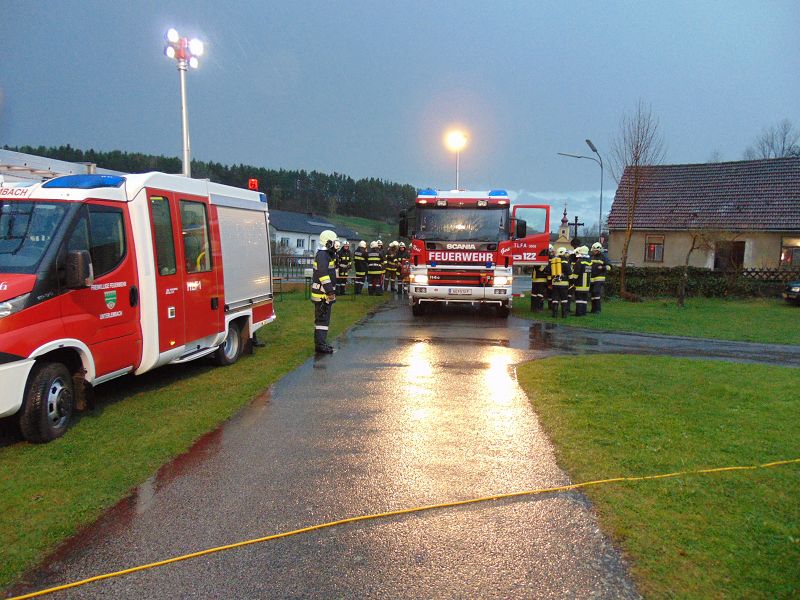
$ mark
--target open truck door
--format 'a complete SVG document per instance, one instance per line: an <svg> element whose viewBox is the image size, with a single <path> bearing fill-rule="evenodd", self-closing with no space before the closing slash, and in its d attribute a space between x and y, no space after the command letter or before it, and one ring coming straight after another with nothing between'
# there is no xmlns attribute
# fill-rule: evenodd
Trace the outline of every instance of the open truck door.
<svg viewBox="0 0 800 600"><path fill-rule="evenodd" d="M529 266L544 263L548 260L547 252L550 242L550 205L513 205L512 210L512 221L515 225L514 230L521 234L521 228L516 224L524 220L524 237L515 237L512 249L513 264L517 266Z"/></svg>

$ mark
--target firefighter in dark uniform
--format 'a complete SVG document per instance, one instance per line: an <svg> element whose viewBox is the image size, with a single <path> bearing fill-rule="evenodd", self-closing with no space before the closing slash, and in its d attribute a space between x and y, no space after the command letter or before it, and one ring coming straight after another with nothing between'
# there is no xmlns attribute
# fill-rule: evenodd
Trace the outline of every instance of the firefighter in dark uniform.
<svg viewBox="0 0 800 600"><path fill-rule="evenodd" d="M393 241L389 244L389 248L384 260L385 268L384 290L395 291L397 282L397 274L399 267L399 263L397 256L399 245L397 241Z"/></svg>
<svg viewBox="0 0 800 600"><path fill-rule="evenodd" d="M397 257L398 271L398 293L402 294L406 293L406 286L408 275L408 267L407 263L409 259L409 255L404 242L399 242Z"/></svg>
<svg viewBox="0 0 800 600"><path fill-rule="evenodd" d="M567 313L571 314L572 305L575 299L575 284L577 277L575 274L575 265L577 261L577 252L575 249L568 252L568 260L570 268L568 295Z"/></svg>
<svg viewBox="0 0 800 600"><path fill-rule="evenodd" d="M359 243L353 257L355 276L355 294L360 295L365 282L367 267L368 254L366 241L362 240Z"/></svg>
<svg viewBox="0 0 800 600"><path fill-rule="evenodd" d="M589 256L589 249L585 246L580 246L576 252L577 260L576 260L573 273L575 277L575 316L578 317L587 315L587 306L589 298L590 288L590 281L592 262Z"/></svg>
<svg viewBox="0 0 800 600"><path fill-rule="evenodd" d="M376 240L370 243L370 249L368 253L367 268L368 295L382 295L383 255L379 249Z"/></svg>
<svg viewBox="0 0 800 600"><path fill-rule="evenodd" d="M376 241L377 245L377 249L379 250L381 258L381 270L379 286L382 288L384 284L385 274L385 270L386 250L384 250L384 246L382 240L379 239Z"/></svg>
<svg viewBox="0 0 800 600"><path fill-rule="evenodd" d="M595 242L592 246L592 250L591 263L592 263L590 280L591 288L591 302L592 304L591 313L600 313L603 292L606 274L611 269L610 264L603 252L603 248L600 242Z"/></svg>
<svg viewBox="0 0 800 600"><path fill-rule="evenodd" d="M536 312L541 312L544 307L544 300L548 282L549 262L549 250L542 250L539 256L548 256L548 262L542 264L538 264L533 267L531 278L531 311Z"/></svg>
<svg viewBox="0 0 800 600"><path fill-rule="evenodd" d="M566 256L566 249L562 247L556 252L556 256L550 259L550 266L552 281L551 307L552 317L557 317L559 305L561 308L561 314L562 318L566 318L568 311L568 291L570 270L569 263Z"/></svg>
<svg viewBox="0 0 800 600"><path fill-rule="evenodd" d="M315 325L314 340L316 353L333 353L333 348L326 342L331 315L332 306L336 299L334 283L336 277L335 260L336 254L335 249L336 233L330 230L323 230L320 235L320 243L323 247L318 250L314 259L311 292L311 299L315 307Z"/></svg>
<svg viewBox="0 0 800 600"><path fill-rule="evenodd" d="M349 241L345 240L337 254L337 295L346 295L346 286L348 274L352 265L352 258L350 252L350 248Z"/></svg>

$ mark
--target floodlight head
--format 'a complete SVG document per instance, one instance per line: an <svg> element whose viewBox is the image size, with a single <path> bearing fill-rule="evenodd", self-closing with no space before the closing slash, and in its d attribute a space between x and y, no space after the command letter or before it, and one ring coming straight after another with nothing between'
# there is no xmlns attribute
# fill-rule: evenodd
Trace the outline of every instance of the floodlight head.
<svg viewBox="0 0 800 600"><path fill-rule="evenodd" d="M178 31L174 28L170 28L166 34L166 38L168 42L173 43L177 43L180 38Z"/></svg>
<svg viewBox="0 0 800 600"><path fill-rule="evenodd" d="M592 151L592 152L597 153L597 150L595 146L590 139L586 139L585 141Z"/></svg>
<svg viewBox="0 0 800 600"><path fill-rule="evenodd" d="M199 61L197 57L195 56L191 56L188 61L189 66L194 69L197 69L199 65Z"/></svg>
<svg viewBox="0 0 800 600"><path fill-rule="evenodd" d="M176 52L174 47L170 45L168 45L165 49L165 55L171 59L174 59L176 55Z"/></svg>
<svg viewBox="0 0 800 600"><path fill-rule="evenodd" d="M196 38L194 38L189 41L188 45L190 53L195 56L199 57L203 55L204 51L204 45L202 41Z"/></svg>

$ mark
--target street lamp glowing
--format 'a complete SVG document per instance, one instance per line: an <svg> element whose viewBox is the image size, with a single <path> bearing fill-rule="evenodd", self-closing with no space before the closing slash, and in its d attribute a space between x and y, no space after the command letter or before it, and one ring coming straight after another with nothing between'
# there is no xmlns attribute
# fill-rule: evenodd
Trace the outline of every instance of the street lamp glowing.
<svg viewBox="0 0 800 600"><path fill-rule="evenodd" d="M449 150L456 153L456 189L460 189L460 151L467 145L467 138L465 133L459 130L452 130L445 134L445 144Z"/></svg>
<svg viewBox="0 0 800 600"><path fill-rule="evenodd" d="M177 66L180 76L183 141L183 174L190 178L190 143L188 127L188 114L186 100L186 90L185 73L189 67L196 69L199 65L199 57L204 54L204 45L201 40L194 38L190 40L185 37L181 37L177 29L171 28L165 33L166 45L164 50L166 57L177 60Z"/></svg>
<svg viewBox="0 0 800 600"><path fill-rule="evenodd" d="M449 150L455 152L459 152L466 146L467 138L465 134L462 131L454 130L447 133L445 137L445 143Z"/></svg>

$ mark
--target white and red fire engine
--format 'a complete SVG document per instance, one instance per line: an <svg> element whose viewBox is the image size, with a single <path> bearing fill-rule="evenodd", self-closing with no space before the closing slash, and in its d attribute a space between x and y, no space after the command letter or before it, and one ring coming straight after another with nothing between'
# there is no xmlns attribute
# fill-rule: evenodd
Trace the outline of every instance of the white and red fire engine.
<svg viewBox="0 0 800 600"><path fill-rule="evenodd" d="M529 265L546 261L541 252L546 251L549 243L549 205L519 205L512 207L506 190L478 191L439 191L427 189L419 192L414 207L400 215L400 236L412 238L408 268L408 292L413 315L422 315L427 304L440 303L464 303L495 306L500 317L508 317L512 305L513 265L518 264Z"/></svg>
<svg viewBox="0 0 800 600"><path fill-rule="evenodd" d="M140 374L168 363L179 363L212 354L220 365L235 363L254 331L275 319L266 196L257 192L161 172L131 175L85 174L57 177L41 183L0 184L0 418L18 413L24 437L40 443L62 435L75 407L80 407L91 387L130 373Z"/></svg>

